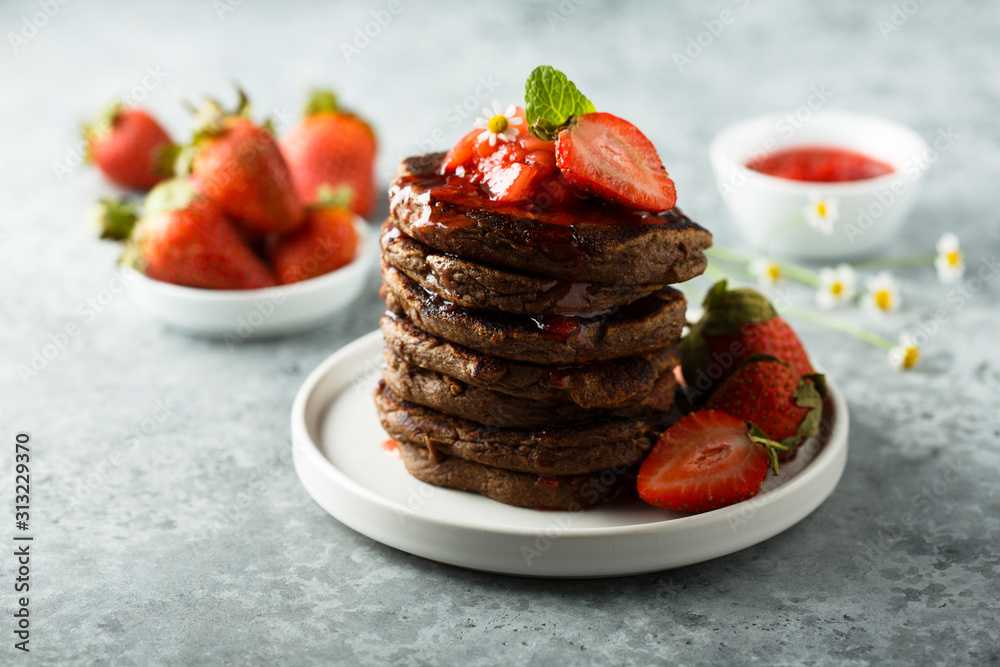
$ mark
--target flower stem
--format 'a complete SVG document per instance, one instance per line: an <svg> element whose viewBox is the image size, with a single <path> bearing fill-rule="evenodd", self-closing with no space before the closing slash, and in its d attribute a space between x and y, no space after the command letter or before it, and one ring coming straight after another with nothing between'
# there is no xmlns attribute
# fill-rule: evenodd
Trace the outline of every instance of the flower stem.
<svg viewBox="0 0 1000 667"><path fill-rule="evenodd" d="M793 307L787 307L781 310L783 315L828 327L856 337L882 349L888 350L894 347L894 343L879 335L868 331L857 326L826 314L806 310Z"/></svg>
<svg viewBox="0 0 1000 667"><path fill-rule="evenodd" d="M808 286L815 288L819 286L819 278L817 274L801 266L785 262L775 261L774 264L778 266L781 272L790 278ZM759 258L755 256L737 251L721 246L715 246L706 250L705 253L709 258L732 263L747 264Z"/></svg>
<svg viewBox="0 0 1000 667"><path fill-rule="evenodd" d="M855 270L869 271L893 268L922 267L929 267L934 266L935 260L935 256L929 255L917 255L913 256L891 256L849 263Z"/></svg>
<svg viewBox="0 0 1000 667"><path fill-rule="evenodd" d="M797 212L790 215L784 219L774 224L768 231L764 239L764 249L769 252L771 244L775 238L787 230L799 225L805 221L805 217L801 212Z"/></svg>

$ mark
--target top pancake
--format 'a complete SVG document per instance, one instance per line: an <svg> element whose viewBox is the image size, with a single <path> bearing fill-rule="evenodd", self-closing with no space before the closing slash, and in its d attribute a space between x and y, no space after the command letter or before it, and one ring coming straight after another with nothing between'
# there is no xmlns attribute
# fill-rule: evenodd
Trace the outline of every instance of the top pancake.
<svg viewBox="0 0 1000 667"><path fill-rule="evenodd" d="M423 244L468 260L527 273L566 280L624 284L671 284L685 281L703 273L707 261L702 251L711 245L712 235L675 208L661 213L641 212L588 196L570 207L546 205L542 198L516 205L493 203L467 189L453 187L439 172L443 153L411 157L402 161L390 191L390 216L402 232Z"/></svg>

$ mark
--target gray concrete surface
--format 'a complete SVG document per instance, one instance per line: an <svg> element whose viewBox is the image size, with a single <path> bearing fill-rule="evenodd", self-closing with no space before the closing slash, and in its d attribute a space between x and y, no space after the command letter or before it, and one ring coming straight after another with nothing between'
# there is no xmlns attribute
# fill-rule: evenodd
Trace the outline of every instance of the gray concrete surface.
<svg viewBox="0 0 1000 667"><path fill-rule="evenodd" d="M532 66L548 62L565 70L599 107L630 118L653 139L676 181L683 207L727 245L741 244L712 181L705 148L715 131L744 116L805 105L814 86L831 92L824 107L876 113L908 124L928 139L950 127L960 138L936 160L895 254L928 253L945 229L960 234L973 272L1000 251L997 201L1000 86L999 6L954 2L837 2L602 3L591 1L476 3L401 1L399 14L386 14L388 3L235 2L107 3L67 2L8 2L2 5L0 215L3 506L13 513L13 437L20 430L32 434L31 653L13 649L14 549L3 547L0 662L50 664L534 664L556 660L570 664L997 664L1000 659L1000 496L1000 363L996 281L943 287L928 270L899 271L906 307L881 323L858 311L847 318L886 335L919 327L942 309L947 319L926 342L921 368L905 375L889 370L880 350L820 326L797 324L816 361L840 382L852 410L851 450L845 476L830 499L802 523L763 544L714 561L660 574L602 581L533 581L458 570L392 550L351 531L324 513L302 490L289 463L289 411L294 394L310 370L335 350L376 326L380 305L374 283L343 320L297 338L235 347L186 337L149 320L122 294L110 296L116 248L93 239L82 222L91 200L112 190L91 170L75 167L76 125L112 96L131 91L180 134L188 120L177 99L224 93L235 78L252 93L262 114L295 114L307 85L329 83L376 124L381 142L379 175L388 180L396 161L423 148L444 148L470 127L453 110L472 94L513 102ZM37 375L23 380L17 370L71 323L80 328ZM674 58L700 39L705 46L680 67ZM792 288L793 299L809 304L808 290ZM13 545L13 516L1 538Z"/></svg>

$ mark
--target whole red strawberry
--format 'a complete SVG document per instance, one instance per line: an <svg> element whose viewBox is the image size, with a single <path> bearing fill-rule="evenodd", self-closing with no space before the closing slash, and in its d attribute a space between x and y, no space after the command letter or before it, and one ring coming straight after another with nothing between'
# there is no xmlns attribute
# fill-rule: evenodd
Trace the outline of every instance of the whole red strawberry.
<svg viewBox="0 0 1000 667"><path fill-rule="evenodd" d="M804 347L796 334L763 295L754 290L745 288L729 290L725 281L721 281L712 286L703 302L704 313L699 321L691 326L689 334L681 341L683 375L689 390L701 396L706 396L739 367L742 362L756 354L770 355L790 364L800 376L815 373Z"/></svg>
<svg viewBox="0 0 1000 667"><path fill-rule="evenodd" d="M184 286L213 289L250 289L274 286L276 282L267 266L251 251L234 226L212 202L196 192L188 180L177 179L158 185L147 197L145 216L134 226L121 262L139 270L152 279Z"/></svg>
<svg viewBox="0 0 1000 667"><path fill-rule="evenodd" d="M152 116L142 109L126 107L116 103L110 108L93 124L84 127L84 136L87 143L88 158L94 162L105 176L113 182L126 188L142 191L146 191L170 175L162 167L161 155L172 143L168 134Z"/></svg>
<svg viewBox="0 0 1000 667"><path fill-rule="evenodd" d="M302 203L294 187L291 174L269 129L254 123L245 115L250 107L241 93L241 102L236 112L226 115L215 101L210 101L199 112L203 123L196 136L194 154L189 168L197 188L226 214L241 223L257 231L282 233L291 231L300 225L304 215Z"/></svg>
<svg viewBox="0 0 1000 667"><path fill-rule="evenodd" d="M326 89L312 92L302 122L286 134L280 142L281 150L290 168L296 189L302 201L308 204L315 203L324 185L332 191L346 185L355 193L351 207L359 216L366 217L371 214L375 198L374 167L377 146L375 136L370 126L358 116L338 109L335 95Z"/></svg>
<svg viewBox="0 0 1000 667"><path fill-rule="evenodd" d="M318 206L307 209L305 222L298 230L280 238L271 249L270 258L278 281L283 284L297 282L329 273L349 263L356 255L358 236L354 225L355 215L350 209L336 206Z"/></svg>
<svg viewBox="0 0 1000 667"><path fill-rule="evenodd" d="M722 411L759 427L768 438L784 445L788 449L778 455L781 461L790 458L805 439L818 433L823 411L823 399L826 394L824 375L818 374L801 375L787 363L766 355L755 355L744 362L710 397L705 407Z"/></svg>
<svg viewBox="0 0 1000 667"><path fill-rule="evenodd" d="M637 128L626 120L604 112L585 113L570 122L567 128L559 132L556 142L556 155L559 169L572 184L600 197L635 208L654 211L670 210L676 202L675 186L665 169L652 142Z"/></svg>
<svg viewBox="0 0 1000 667"><path fill-rule="evenodd" d="M701 410L685 416L665 431L641 465L637 480L637 491L644 501L662 508L688 512L702 512L726 506L748 499L758 493L769 469L778 470L775 453L784 447L767 439L754 427L726 413L713 410Z"/></svg>

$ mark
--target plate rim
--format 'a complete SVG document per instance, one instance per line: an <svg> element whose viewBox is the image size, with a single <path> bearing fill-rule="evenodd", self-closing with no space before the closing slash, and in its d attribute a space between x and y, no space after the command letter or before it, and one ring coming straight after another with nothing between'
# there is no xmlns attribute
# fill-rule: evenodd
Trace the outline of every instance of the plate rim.
<svg viewBox="0 0 1000 667"><path fill-rule="evenodd" d="M310 433L306 411L315 390L332 369L347 361L374 356L376 350L369 350L382 340L381 331L377 329L356 339L330 355L309 374L296 394L291 413L293 459L298 477L310 496L323 510L348 527L386 545L427 558L467 568L531 576L614 576L610 575L573 575L535 574L518 570L468 565L460 559L444 560L386 541L356 527L356 522L326 508L315 495L304 477L302 466L318 467L325 478L332 478L347 493L375 505L382 511L407 514L409 520L438 529L457 529L474 532L485 537L538 538L545 537L549 526L518 526L509 524L481 523L424 509L414 510L357 482L330 461ZM812 461L791 480L749 500L712 511L667 520L614 526L568 528L559 537L576 543L607 538L625 537L668 537L677 533L726 523L730 516L741 511L745 503L766 498L767 505L779 501L814 483L839 456L844 458L838 469L833 472L830 488L809 511L787 525L747 544L717 555L739 551L783 532L809 515L827 499L839 483L845 467L848 444L849 417L846 402L835 381L828 383L835 414L829 436L823 448ZM580 511L550 512L553 516L573 515ZM349 383L356 373L342 381ZM655 571L642 569L632 573Z"/></svg>

